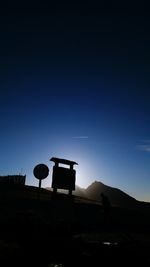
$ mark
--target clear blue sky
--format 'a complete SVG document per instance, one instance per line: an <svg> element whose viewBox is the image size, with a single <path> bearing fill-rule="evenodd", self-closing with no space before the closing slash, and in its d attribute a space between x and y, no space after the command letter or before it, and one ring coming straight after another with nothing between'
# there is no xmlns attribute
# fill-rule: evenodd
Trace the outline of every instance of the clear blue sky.
<svg viewBox="0 0 150 267"><path fill-rule="evenodd" d="M139 13L134 13L122 7L98 8L93 6L93 10L87 3L86 9L82 5L74 7L56 6L40 9L40 7L27 9L21 8L6 8L2 10L1 23L1 45L0 102L0 146L1 150L0 163L0 174L17 174L21 172L27 175L27 184L37 185L38 181L33 176L33 168L37 163L46 163L50 169L50 176L43 182L42 186L51 186L52 163L48 160L53 156L76 160L80 165L76 167L77 173L77 185L84 187L97 180L114 187L118 187L137 199L150 201L150 108L150 82L149 77L150 61L150 37L149 30L150 23L148 14L144 16L141 8Z"/></svg>

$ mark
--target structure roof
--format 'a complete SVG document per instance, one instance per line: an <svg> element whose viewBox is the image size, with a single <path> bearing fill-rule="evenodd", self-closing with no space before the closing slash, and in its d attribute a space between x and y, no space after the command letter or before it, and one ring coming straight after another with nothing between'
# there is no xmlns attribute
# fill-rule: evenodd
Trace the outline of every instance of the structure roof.
<svg viewBox="0 0 150 267"><path fill-rule="evenodd" d="M78 165L78 163L76 163L76 162L65 159L58 158L54 157L53 157L49 160L55 162L55 163L59 163L69 165Z"/></svg>

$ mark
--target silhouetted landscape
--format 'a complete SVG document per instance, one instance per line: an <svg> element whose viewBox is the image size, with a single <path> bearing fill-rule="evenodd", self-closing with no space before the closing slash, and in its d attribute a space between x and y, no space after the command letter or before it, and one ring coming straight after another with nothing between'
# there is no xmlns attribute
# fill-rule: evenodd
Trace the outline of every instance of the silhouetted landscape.
<svg viewBox="0 0 150 267"><path fill-rule="evenodd" d="M0 185L0 203L1 211L0 218L1 230L0 251L1 261L5 264L10 260L17 266L27 266L63 266L91 266L98 263L105 264L114 264L120 267L120 259L123 259L124 264L146 264L150 263L149 253L150 241L150 204L138 201L118 189L109 187L99 182L94 182L86 189L77 188L74 195L70 196L59 192L55 195L52 191L40 188L40 196L38 188L32 186L18 185ZM111 209L109 213L104 212L100 197L101 191L108 195L111 201Z"/></svg>
<svg viewBox="0 0 150 267"><path fill-rule="evenodd" d="M76 186L76 190L74 191L74 195L75 195L93 200L101 202L101 193L103 193L108 196L109 199L113 206L118 206L125 207L134 206L138 205L138 201L132 197L125 193L119 189L108 186L98 181L95 181L85 189L78 186ZM62 190L61 192L63 192ZM64 192L65 194L65 191Z"/></svg>
<svg viewBox="0 0 150 267"><path fill-rule="evenodd" d="M0 10L0 136L0 267L6 266L25 267L55 267L138 266L150 266L150 125L150 21L149 2L143 1L84 1L31 1L8 1L2 3ZM116 188L110 186L116 184Z"/></svg>

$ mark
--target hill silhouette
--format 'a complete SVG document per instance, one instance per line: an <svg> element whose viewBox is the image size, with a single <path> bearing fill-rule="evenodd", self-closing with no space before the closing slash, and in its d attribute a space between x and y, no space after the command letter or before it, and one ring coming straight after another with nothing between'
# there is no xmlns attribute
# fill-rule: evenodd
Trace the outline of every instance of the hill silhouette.
<svg viewBox="0 0 150 267"><path fill-rule="evenodd" d="M134 206L138 205L139 201L127 194L121 190L117 188L109 187L111 186L106 185L99 181L96 181L94 182L86 188L82 188L78 186L76 186L76 188L74 192L72 193L76 196L96 201L101 203L102 200L101 195L102 193L106 195L108 198L111 204L111 205L115 206L124 207L130 208L128 207L136 207ZM64 190L60 190L61 193L66 193L68 192ZM48 188L46 189L50 189L50 190L52 189Z"/></svg>
<svg viewBox="0 0 150 267"><path fill-rule="evenodd" d="M100 182L96 181L91 184L91 185L86 188L85 193L86 191L86 196L89 196L87 197L97 201L101 201L101 194L104 193L109 199L112 205L117 206L125 207L129 207L134 205L137 203L136 199L135 199L121 190L120 189L111 187L104 184Z"/></svg>

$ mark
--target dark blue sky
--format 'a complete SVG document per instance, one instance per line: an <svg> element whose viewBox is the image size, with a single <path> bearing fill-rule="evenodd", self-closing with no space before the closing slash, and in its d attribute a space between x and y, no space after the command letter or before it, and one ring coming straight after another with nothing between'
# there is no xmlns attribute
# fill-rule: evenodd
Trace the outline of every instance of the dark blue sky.
<svg viewBox="0 0 150 267"><path fill-rule="evenodd" d="M0 137L1 159L0 170L1 174L12 174L22 172L27 174L27 184L38 184L33 176L32 172L35 165L41 162L47 164L50 168L50 176L52 165L48 159L53 156L62 157L78 161L77 174L77 184L85 187L95 180L99 180L111 186L118 187L136 198L150 201L150 181L149 177L150 171L150 126L149 122L150 114L150 80L149 76L150 64L150 21L149 14L141 6L135 10L131 5L127 7L111 4L107 6L92 5L87 1L86 5L75 5L53 4L53 6L38 3L33 7L9 7L1 9L0 24L1 37L0 50L0 116L1 128ZM51 184L51 176L42 184L46 186Z"/></svg>

